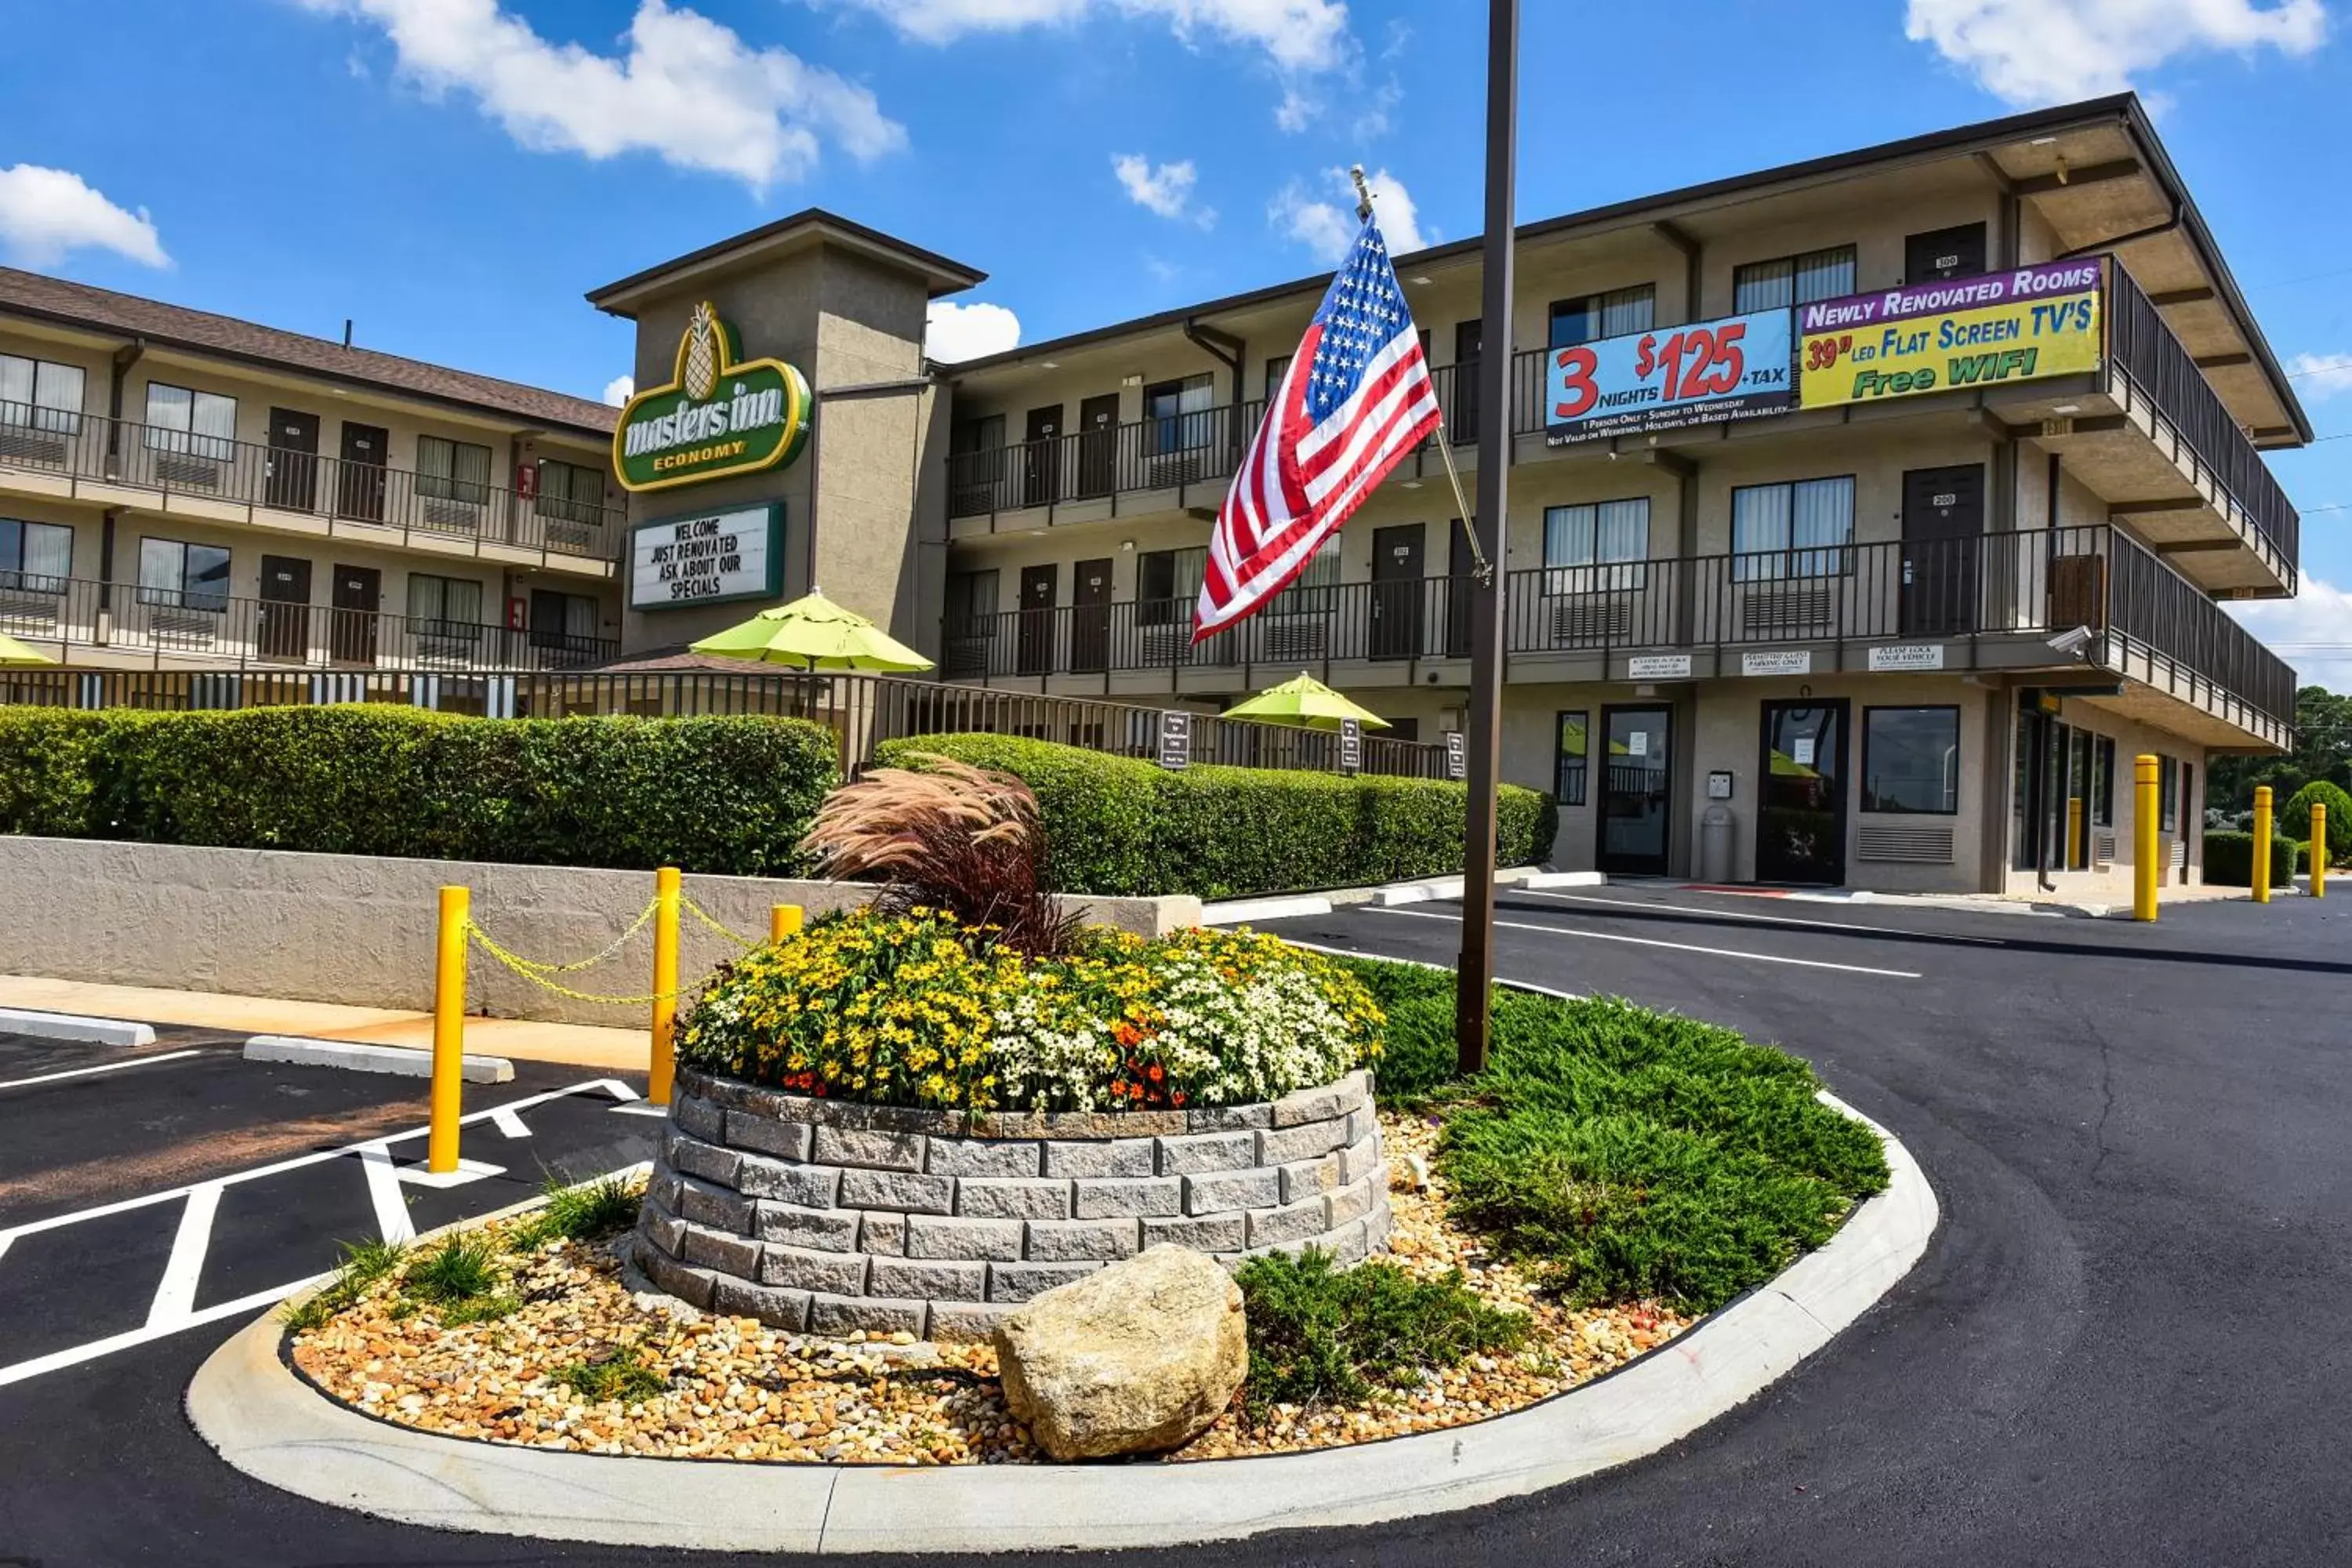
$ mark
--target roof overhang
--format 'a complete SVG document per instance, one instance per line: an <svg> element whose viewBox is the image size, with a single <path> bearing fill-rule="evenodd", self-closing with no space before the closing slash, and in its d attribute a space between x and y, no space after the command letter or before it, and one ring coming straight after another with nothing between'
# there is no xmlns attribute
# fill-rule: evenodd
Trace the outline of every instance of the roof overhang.
<svg viewBox="0 0 2352 1568"><path fill-rule="evenodd" d="M587 293L586 299L595 309L630 320L646 299L693 287L706 279L823 247L846 250L920 278L931 299L973 287L986 279L983 272L819 208L811 208L659 264Z"/></svg>

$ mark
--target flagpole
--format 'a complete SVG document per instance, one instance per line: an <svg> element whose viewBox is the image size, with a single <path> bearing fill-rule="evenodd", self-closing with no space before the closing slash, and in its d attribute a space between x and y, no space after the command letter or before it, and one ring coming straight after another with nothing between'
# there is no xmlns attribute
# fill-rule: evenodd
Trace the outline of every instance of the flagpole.
<svg viewBox="0 0 2352 1568"><path fill-rule="evenodd" d="M1490 0L1486 163L1486 174L1479 398L1486 416L1480 423L1475 538L1487 563L1503 562L1512 434L1511 386L1518 12L1517 0ZM1502 574L1495 569L1471 585L1471 698L1468 710L1464 913L1457 973L1457 1052L1461 1072L1483 1071L1488 1057L1490 994L1494 973L1494 907L1503 631L1501 612Z"/></svg>

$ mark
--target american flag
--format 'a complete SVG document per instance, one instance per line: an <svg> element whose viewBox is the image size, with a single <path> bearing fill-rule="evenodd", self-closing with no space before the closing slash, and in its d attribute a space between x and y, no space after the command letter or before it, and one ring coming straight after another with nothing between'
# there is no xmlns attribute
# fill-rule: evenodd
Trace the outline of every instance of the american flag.
<svg viewBox="0 0 2352 1568"><path fill-rule="evenodd" d="M1441 423L1438 399L1410 311L1377 225L1367 217L1345 265L1336 274L1246 454L1215 523L1192 639L1197 643L1254 614L1291 582L1393 467Z"/></svg>

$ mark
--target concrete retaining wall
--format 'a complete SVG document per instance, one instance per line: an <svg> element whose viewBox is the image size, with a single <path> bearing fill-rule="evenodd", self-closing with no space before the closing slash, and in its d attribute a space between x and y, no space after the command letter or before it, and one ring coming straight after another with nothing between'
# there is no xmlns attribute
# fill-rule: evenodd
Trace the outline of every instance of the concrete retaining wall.
<svg viewBox="0 0 2352 1568"><path fill-rule="evenodd" d="M507 949L527 958L567 963L600 952L629 925L654 893L652 872L430 860L0 836L0 973L406 1009L431 1007L437 889L446 882L470 886L475 920ZM865 901L869 887L832 882L688 875L685 895L731 930L764 940L772 904L798 903L814 915ZM471 960L468 995L477 1013L584 1024L644 1026L646 1006L576 1002L530 984L478 952ZM1153 935L1199 922L1197 899L1075 900L1088 920ZM630 996L652 991L650 924L602 965L559 978L575 991ZM681 921L681 975L690 981L741 950L688 913Z"/></svg>
<svg viewBox="0 0 2352 1568"><path fill-rule="evenodd" d="M1365 1072L1267 1104L1183 1110L1097 1113L961 1113L866 1106L792 1095L682 1068L640 1221L636 1259L656 1284L698 1307L820 1334L907 1332L937 1341L984 1339L999 1316L1034 1295L1167 1241L1234 1263L1253 1254L1319 1247L1351 1264L1384 1245L1390 1226L1386 1168Z"/></svg>

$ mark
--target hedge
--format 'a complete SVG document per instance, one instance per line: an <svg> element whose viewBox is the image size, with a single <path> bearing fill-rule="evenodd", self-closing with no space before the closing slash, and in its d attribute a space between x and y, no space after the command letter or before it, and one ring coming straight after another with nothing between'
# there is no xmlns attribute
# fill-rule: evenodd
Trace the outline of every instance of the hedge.
<svg viewBox="0 0 2352 1568"><path fill-rule="evenodd" d="M2253 837L2251 833L2216 830L2203 834L2203 874L2206 884L2251 887ZM2281 837L2273 837L2271 881L2273 888L2291 886L2301 847L2294 840Z"/></svg>
<svg viewBox="0 0 2352 1568"><path fill-rule="evenodd" d="M2304 785L2287 801L2280 814L2278 826L2292 837L2308 841L2311 837L2311 808L2315 801L2326 805L2328 862L2332 865L2352 862L2352 795L2328 780L2315 780Z"/></svg>
<svg viewBox="0 0 2352 1568"><path fill-rule="evenodd" d="M0 708L0 832L238 847L641 868L666 864L714 874L797 874L806 865L795 844L839 772L830 731L803 721L779 717L478 719L380 704L165 713Z"/></svg>
<svg viewBox="0 0 2352 1568"><path fill-rule="evenodd" d="M1365 884L1459 872L1466 791L1449 782L1207 765L1170 772L1149 763L1027 738L944 733L887 742L877 748L877 762L902 765L912 753L936 753L1021 776L1039 796L1058 880L1069 891L1108 896L1192 893L1208 900ZM1545 794L1505 784L1499 799L1497 862L1507 866L1537 862L1549 853L1558 826L1557 807Z"/></svg>

